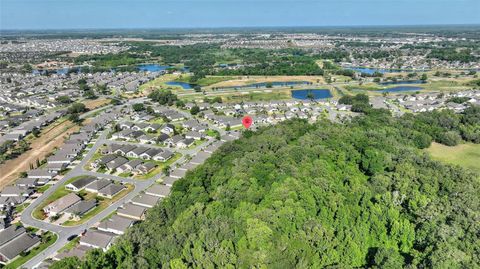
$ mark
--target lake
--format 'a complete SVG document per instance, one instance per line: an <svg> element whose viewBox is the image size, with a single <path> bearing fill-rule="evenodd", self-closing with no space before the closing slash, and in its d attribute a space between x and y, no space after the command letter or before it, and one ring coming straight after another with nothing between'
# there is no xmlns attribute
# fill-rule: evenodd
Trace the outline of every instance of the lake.
<svg viewBox="0 0 480 269"><path fill-rule="evenodd" d="M166 66L155 64L139 64L141 65L137 65L139 71L143 71L156 72L163 71L169 68L170 68L170 66ZM74 69L69 67L63 67L65 68L53 69L49 71L54 72L57 74L67 74L70 70ZM46 70L36 69L35 69L31 72L34 74L45 74ZM81 67L73 67L78 70L77 73L81 73ZM116 71L116 68L112 68L111 71L114 72Z"/></svg>
<svg viewBox="0 0 480 269"><path fill-rule="evenodd" d="M171 82L167 82L164 84L171 86L179 86L183 88L184 90L188 90L195 89L193 88L197 85L184 82L174 81L169 81Z"/></svg>
<svg viewBox="0 0 480 269"><path fill-rule="evenodd" d="M170 68L170 66L166 66L157 64L142 64L137 66L140 71L144 71L155 72L163 71L169 68Z"/></svg>
<svg viewBox="0 0 480 269"><path fill-rule="evenodd" d="M221 87L218 89L240 89L263 88L267 88L267 85L271 85L273 87L286 87L300 85L310 85L313 83L306 81L292 81L280 82L276 81L278 82L262 82L245 85L239 86L235 86Z"/></svg>
<svg viewBox="0 0 480 269"><path fill-rule="evenodd" d="M412 91L420 91L424 89L420 87L410 86L398 86L396 87L391 88L383 90L379 91L381 92L395 92Z"/></svg>
<svg viewBox="0 0 480 269"><path fill-rule="evenodd" d="M385 73L391 73L410 72L415 72L415 70L411 70L393 69L373 68L361 67L351 67L349 68L345 68L347 69L362 73L365 73L371 75L377 72L384 74ZM417 70L420 71L428 71L426 70Z"/></svg>
<svg viewBox="0 0 480 269"><path fill-rule="evenodd" d="M291 93L292 98L304 100L309 100L309 93L313 94L313 99L320 99L331 98L332 96L330 90L326 89L307 89L303 90L292 90Z"/></svg>
<svg viewBox="0 0 480 269"><path fill-rule="evenodd" d="M408 81L393 81L381 82L378 84L383 85L389 85L406 84L425 84L426 82L427 81L419 80L410 80Z"/></svg>

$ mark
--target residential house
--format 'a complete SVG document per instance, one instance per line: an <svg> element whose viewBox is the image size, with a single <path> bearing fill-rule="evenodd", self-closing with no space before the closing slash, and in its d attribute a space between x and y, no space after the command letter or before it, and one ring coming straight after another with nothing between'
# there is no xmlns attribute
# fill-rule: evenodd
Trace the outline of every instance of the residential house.
<svg viewBox="0 0 480 269"><path fill-rule="evenodd" d="M34 178L20 178L15 181L15 185L20 186L18 187L23 187L32 188L38 186L38 179Z"/></svg>
<svg viewBox="0 0 480 269"><path fill-rule="evenodd" d="M100 190L99 189L98 196L106 198L111 199L120 192L125 189L125 186L120 184L110 184Z"/></svg>
<svg viewBox="0 0 480 269"><path fill-rule="evenodd" d="M191 138L186 138L176 143L176 147L181 148L179 149L187 148L192 145L193 145L195 140Z"/></svg>
<svg viewBox="0 0 480 269"><path fill-rule="evenodd" d="M28 251L33 248L39 244L41 240L38 236L28 234L23 226L12 225L5 229L0 232L0 263L5 265L6 264L13 260L22 253Z"/></svg>
<svg viewBox="0 0 480 269"><path fill-rule="evenodd" d="M146 174L153 170L156 166L156 164L151 162L147 162L145 163L140 164L142 165L137 166L134 172L141 174Z"/></svg>
<svg viewBox="0 0 480 269"><path fill-rule="evenodd" d="M77 195L73 193L70 193L54 201L45 207L43 209L44 212L50 216L56 216L75 204L81 201L81 198Z"/></svg>
<svg viewBox="0 0 480 269"><path fill-rule="evenodd" d="M151 208L156 205L161 198L162 197L145 194L141 194L132 199L132 204L141 206L149 208Z"/></svg>
<svg viewBox="0 0 480 269"><path fill-rule="evenodd" d="M114 215L110 218L102 221L97 228L101 231L113 233L119 235L123 235L128 228L132 226L135 222L135 220L117 215Z"/></svg>
<svg viewBox="0 0 480 269"><path fill-rule="evenodd" d="M41 185L43 185L47 183L51 180L53 179L56 174L57 173L52 173L47 170L47 169L40 168L38 169L34 169L27 172L27 177L30 178L38 179L38 183Z"/></svg>
<svg viewBox="0 0 480 269"><path fill-rule="evenodd" d="M97 178L93 177L83 177L81 178L76 180L66 185L65 184L65 189L76 192L78 192L82 190L88 185L93 182L97 180Z"/></svg>
<svg viewBox="0 0 480 269"><path fill-rule="evenodd" d="M165 134L170 136L170 135L174 134L175 130L175 129L174 125L170 124L166 124L160 131Z"/></svg>
<svg viewBox="0 0 480 269"><path fill-rule="evenodd" d="M106 164L106 166L108 170L113 171L120 167L121 166L129 161L129 160L123 157L118 157Z"/></svg>
<svg viewBox="0 0 480 269"><path fill-rule="evenodd" d="M91 163L91 167L94 168L98 168L102 166L106 166L107 163L109 163L117 158L119 156L113 155L115 154L111 154L109 155L103 156L98 159L95 161Z"/></svg>
<svg viewBox="0 0 480 269"><path fill-rule="evenodd" d="M170 187L162 184L154 184L145 190L145 195L146 194L163 198L168 196L169 195L171 190Z"/></svg>
<svg viewBox="0 0 480 269"><path fill-rule="evenodd" d="M155 132L161 129L163 127L159 124L151 124L145 128L145 131L150 132Z"/></svg>
<svg viewBox="0 0 480 269"><path fill-rule="evenodd" d="M188 170L182 169L176 168L178 169L174 169L170 174L170 177L174 178L179 179L184 177L187 171Z"/></svg>
<svg viewBox="0 0 480 269"><path fill-rule="evenodd" d="M139 157L145 160L150 160L155 156L164 151L161 149L153 148L151 148L147 150L139 155Z"/></svg>
<svg viewBox="0 0 480 269"><path fill-rule="evenodd" d="M141 154L149 150L149 148L143 147L136 147L136 148L130 151L125 155L128 157L135 158L139 158Z"/></svg>
<svg viewBox="0 0 480 269"><path fill-rule="evenodd" d="M157 138L151 135L144 135L138 138L138 139L140 143L145 144L155 144L157 140Z"/></svg>
<svg viewBox="0 0 480 269"><path fill-rule="evenodd" d="M142 165L142 161L137 159L134 159L121 166L117 168L117 171L121 173L132 171L138 167L141 163Z"/></svg>
<svg viewBox="0 0 480 269"><path fill-rule="evenodd" d="M189 139L200 140L204 138L204 134L194 131L190 131L185 134L185 138Z"/></svg>
<svg viewBox="0 0 480 269"><path fill-rule="evenodd" d="M104 179L98 179L85 186L85 190L89 192L96 193L97 193L103 188L104 188L109 185L112 184L110 180Z"/></svg>
<svg viewBox="0 0 480 269"><path fill-rule="evenodd" d="M146 208L141 206L135 205L131 203L128 203L117 210L117 215L121 216L136 220L143 220L144 218L144 214L146 210Z"/></svg>
<svg viewBox="0 0 480 269"><path fill-rule="evenodd" d="M89 247L102 249L103 251L107 251L111 246L113 243L115 236L115 234L102 231L100 231L89 229L86 234L80 238L80 245L87 246Z"/></svg>
<svg viewBox="0 0 480 269"><path fill-rule="evenodd" d="M116 154L125 155L126 155L131 151L137 148L135 145L123 145L123 146L115 151Z"/></svg>
<svg viewBox="0 0 480 269"><path fill-rule="evenodd" d="M94 198L90 200L84 200L77 203L67 209L66 209L64 213L71 218L75 219L79 219L79 218L95 208L97 206L97 202Z"/></svg>
<svg viewBox="0 0 480 269"><path fill-rule="evenodd" d="M158 161L165 162L170 159L174 156L174 153L168 150L163 150L163 151L159 153L153 157L153 160Z"/></svg>

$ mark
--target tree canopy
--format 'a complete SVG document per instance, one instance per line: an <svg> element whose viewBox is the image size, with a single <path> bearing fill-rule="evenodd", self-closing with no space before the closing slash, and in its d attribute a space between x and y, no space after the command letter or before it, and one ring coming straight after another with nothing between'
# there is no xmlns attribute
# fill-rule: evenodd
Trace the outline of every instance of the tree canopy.
<svg viewBox="0 0 480 269"><path fill-rule="evenodd" d="M106 253L96 250L89 253L84 262L70 258L55 263L52 268L346 268L360 267L381 268L478 268L480 264L480 223L479 176L469 171L434 161L421 150L439 135L453 132L465 139L460 128L471 128L473 134L479 134L480 108L474 107L460 115L443 111L394 118L386 110L368 110L365 115L340 124L323 120L311 125L303 120L291 120L275 126L263 127L255 132L247 131L241 139L225 144L203 164L175 183L170 196L149 211L145 221L134 226Z"/></svg>

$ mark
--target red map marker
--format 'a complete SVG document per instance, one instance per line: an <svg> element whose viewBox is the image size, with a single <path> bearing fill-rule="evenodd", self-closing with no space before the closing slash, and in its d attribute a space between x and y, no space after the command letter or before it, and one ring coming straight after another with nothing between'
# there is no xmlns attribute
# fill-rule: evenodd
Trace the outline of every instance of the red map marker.
<svg viewBox="0 0 480 269"><path fill-rule="evenodd" d="M250 116L246 115L248 116L244 116L242 120L242 122L243 126L247 129L252 125L253 121L253 120Z"/></svg>

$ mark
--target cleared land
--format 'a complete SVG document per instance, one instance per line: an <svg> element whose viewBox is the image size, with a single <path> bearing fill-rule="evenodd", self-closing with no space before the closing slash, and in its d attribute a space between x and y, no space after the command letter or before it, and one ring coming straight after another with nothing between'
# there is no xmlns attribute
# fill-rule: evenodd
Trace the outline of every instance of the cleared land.
<svg viewBox="0 0 480 269"><path fill-rule="evenodd" d="M443 162L460 166L480 173L480 144L462 144L452 147L446 146L436 143L432 143L431 147L427 149L427 152L435 159Z"/></svg>
<svg viewBox="0 0 480 269"><path fill-rule="evenodd" d="M83 102L85 105L87 109L92 110L99 107L109 104L111 102L109 99L101 98L102 99L98 99L88 100Z"/></svg>
<svg viewBox="0 0 480 269"><path fill-rule="evenodd" d="M18 176L19 173L29 170L31 164L35 164L36 160L43 160L56 148L62 145L65 137L79 130L79 126L67 120L63 119L53 123L42 131L38 138L32 139L30 146L31 149L25 152L16 158L5 162L5 163L0 166L0 189L14 181Z"/></svg>

